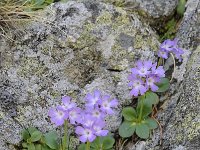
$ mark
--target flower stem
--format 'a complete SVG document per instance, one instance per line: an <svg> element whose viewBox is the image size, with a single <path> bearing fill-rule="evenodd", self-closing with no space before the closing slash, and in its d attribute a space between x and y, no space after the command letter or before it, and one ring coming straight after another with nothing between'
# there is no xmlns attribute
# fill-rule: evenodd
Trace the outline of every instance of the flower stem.
<svg viewBox="0 0 200 150"><path fill-rule="evenodd" d="M64 133L63 146L63 150L66 150L68 144L67 141L67 137L68 139L67 134L68 134L67 131L67 126L68 122L65 120L64 125Z"/></svg>
<svg viewBox="0 0 200 150"><path fill-rule="evenodd" d="M90 143L91 142L87 141L86 150L90 150Z"/></svg>
<svg viewBox="0 0 200 150"><path fill-rule="evenodd" d="M162 58L160 57L158 61L157 67L161 65L162 63Z"/></svg>
<svg viewBox="0 0 200 150"><path fill-rule="evenodd" d="M170 53L171 57L172 57L174 66L174 70L171 77L170 82L173 80L173 73L174 73L176 68L176 64L174 56L172 53Z"/></svg>
<svg viewBox="0 0 200 150"><path fill-rule="evenodd" d="M139 122L141 122L143 109L143 104L144 96L142 96L141 100L141 104L139 117Z"/></svg>

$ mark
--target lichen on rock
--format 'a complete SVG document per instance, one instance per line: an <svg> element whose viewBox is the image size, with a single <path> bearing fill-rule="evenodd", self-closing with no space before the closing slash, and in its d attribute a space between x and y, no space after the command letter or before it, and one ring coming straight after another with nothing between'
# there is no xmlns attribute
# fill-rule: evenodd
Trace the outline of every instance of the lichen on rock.
<svg viewBox="0 0 200 150"><path fill-rule="evenodd" d="M116 116L107 119L108 124L107 128L114 132L119 126L122 118L119 112L123 106L129 104L131 101L127 84L128 81L127 76L134 63L138 58L155 60L154 53L158 47L159 43L156 35L148 25L141 21L139 16L133 13L131 17L122 8L118 8L112 5L100 2L84 1L80 2L74 1L70 1L66 3L54 3L41 13L41 19L31 23L26 27L24 35L20 39L16 39L11 48L7 50L3 45L1 50L6 58L2 63L1 73L0 77L1 83L10 83L8 84L1 84L0 89L0 93L7 94L6 100L14 103L15 115L11 117L7 110L12 108L6 107L6 103L1 103L1 116L0 120L4 123L0 126L1 134L0 143L4 143L1 145L19 144L20 140L20 131L22 127L34 126L45 132L54 128L49 121L47 114L49 108L58 104L62 95L69 95L76 102L80 105L84 104L83 98L87 92L91 92L96 89L100 89L105 93L111 94L119 100L120 105L116 112ZM10 119L15 128L7 127ZM13 132L5 132L6 128L11 129ZM7 40L1 43L7 44Z"/></svg>

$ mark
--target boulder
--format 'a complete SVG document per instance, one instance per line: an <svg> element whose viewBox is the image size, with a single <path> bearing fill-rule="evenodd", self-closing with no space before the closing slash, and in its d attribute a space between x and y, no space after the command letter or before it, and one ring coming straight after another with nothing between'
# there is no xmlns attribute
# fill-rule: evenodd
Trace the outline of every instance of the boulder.
<svg viewBox="0 0 200 150"><path fill-rule="evenodd" d="M186 11L183 18L179 29L176 36L179 40L179 46L185 49L185 53L183 57L183 62L177 66L173 74L174 80L170 88L169 93L165 97L165 101L162 106L162 110L158 113L158 119L163 128L163 134L162 145L160 142L160 137L159 129L155 132L151 140L146 143L146 148L156 150L164 149L181 150L185 150L189 149L192 150L196 150L200 148L200 113L199 109L200 105L200 73L199 69L200 65L200 61L199 57L200 53L200 40L199 42L200 36L200 1L198 0L188 0L186 7ZM170 58L169 62L173 60Z"/></svg>
<svg viewBox="0 0 200 150"><path fill-rule="evenodd" d="M8 146L18 145L21 139L20 132L23 128L33 126L45 132L54 128L47 115L49 108L59 104L62 95L68 95L81 106L84 104L84 97L86 93L91 92L96 89L102 90L103 93L110 94L118 99L120 104L116 111L116 115L107 119L107 128L114 132L118 128L121 122L121 117L120 112L122 107L131 103L131 98L127 84L127 76L136 59L145 59L155 60L154 53L158 48L159 44L157 36L145 22L141 21L137 14L132 14L131 17L121 8L100 2L93 2L91 1L83 2L70 1L66 3L55 3L50 6L39 15L36 21L29 23L17 37L13 37L13 41L7 41L1 38L1 44L0 48L1 52L0 89L0 124L0 145L2 150L13 149Z"/></svg>
<svg viewBox="0 0 200 150"><path fill-rule="evenodd" d="M167 20L175 13L177 5L178 5L178 0L101 0L105 2L111 3L119 7L124 7L127 11L132 12L136 12L143 17L147 21L151 24L156 25L160 24Z"/></svg>

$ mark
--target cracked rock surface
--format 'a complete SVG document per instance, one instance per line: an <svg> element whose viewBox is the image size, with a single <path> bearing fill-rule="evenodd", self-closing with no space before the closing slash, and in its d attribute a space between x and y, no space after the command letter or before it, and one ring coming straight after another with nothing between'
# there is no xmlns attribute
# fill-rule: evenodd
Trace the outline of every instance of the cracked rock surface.
<svg viewBox="0 0 200 150"><path fill-rule="evenodd" d="M59 104L62 95L69 95L79 106L83 106L85 94L99 88L104 93L110 94L118 99L120 104L116 110L116 115L107 119L107 128L113 132L117 130L121 122L122 118L120 114L121 109L131 103L131 98L127 84L128 82L127 77L136 60L140 59L156 61L155 53L159 48L158 36L137 13L133 12L130 13L121 7L117 7L111 4L112 0L105 4L108 0L95 1L86 0L70 1L66 3L56 3L49 6L40 14L41 18L36 22L32 22L23 29L19 36L13 36L14 41L8 41L0 37L0 146L0 150L14 150L21 140L20 131L25 127L34 126L45 132L54 128L49 120L47 114L49 108ZM173 75L174 79L169 91L163 98L162 108L158 113L158 119L163 128L162 144L160 146L160 134L158 128L153 132L151 140L128 143L127 150L158 150L162 149L167 150L196 150L200 148L200 115L199 111L200 105L200 45L200 0L188 0L185 13L176 37L180 39L179 45L185 49L185 53L182 64L178 65ZM146 12L152 18L158 18L170 15L176 6L178 1L166 0L155 0L150 1L146 0L125 0L127 4L130 3ZM121 4L122 0L116 0L115 3ZM74 138L76 144L73 147L79 142Z"/></svg>
<svg viewBox="0 0 200 150"><path fill-rule="evenodd" d="M136 59L148 59L155 60L154 53L158 48L159 43L157 39L157 36L145 22L141 21L139 16L133 13L132 18L121 8L117 8L112 5L99 2L82 2L70 1L66 3L57 3L50 6L41 14L41 19L27 26L21 36L15 40L12 44L1 39L1 59L0 92L1 97L0 106L0 144L1 150L11 149L8 147L13 144L18 145L20 141L20 132L24 127L35 126L44 132L53 128L48 118L47 114L49 107L53 106L59 103L62 95L68 95L81 106L84 102L84 97L87 92L91 92L96 89L102 90L105 93L110 94L118 99L120 103L115 116L106 119L108 123L107 128L114 132L118 128L121 122L120 110L124 105L128 105L131 101L127 84L127 76Z"/></svg>

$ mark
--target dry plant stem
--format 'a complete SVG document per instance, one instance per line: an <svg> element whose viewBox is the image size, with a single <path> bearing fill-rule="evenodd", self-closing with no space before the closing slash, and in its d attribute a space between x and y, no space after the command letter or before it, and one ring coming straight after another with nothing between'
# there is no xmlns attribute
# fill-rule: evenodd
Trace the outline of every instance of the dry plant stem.
<svg viewBox="0 0 200 150"><path fill-rule="evenodd" d="M120 144L119 150L123 150L123 148L125 144L128 140L127 138L126 141L125 139L121 145Z"/></svg>
<svg viewBox="0 0 200 150"><path fill-rule="evenodd" d="M171 53L170 54L172 57L174 66L174 70L175 72L175 67L176 67L174 55ZM172 82L173 78L173 72L170 80L170 82Z"/></svg>
<svg viewBox="0 0 200 150"><path fill-rule="evenodd" d="M33 21L35 19L9 19L7 20L0 20L0 22L7 22L18 21L16 22L21 21L31 21L32 20Z"/></svg>
<svg viewBox="0 0 200 150"><path fill-rule="evenodd" d="M161 133L163 133L161 124L160 124L158 120L154 118L156 117L152 116L152 118L156 121L159 126L160 130L160 145L162 145L162 140L163 134Z"/></svg>

